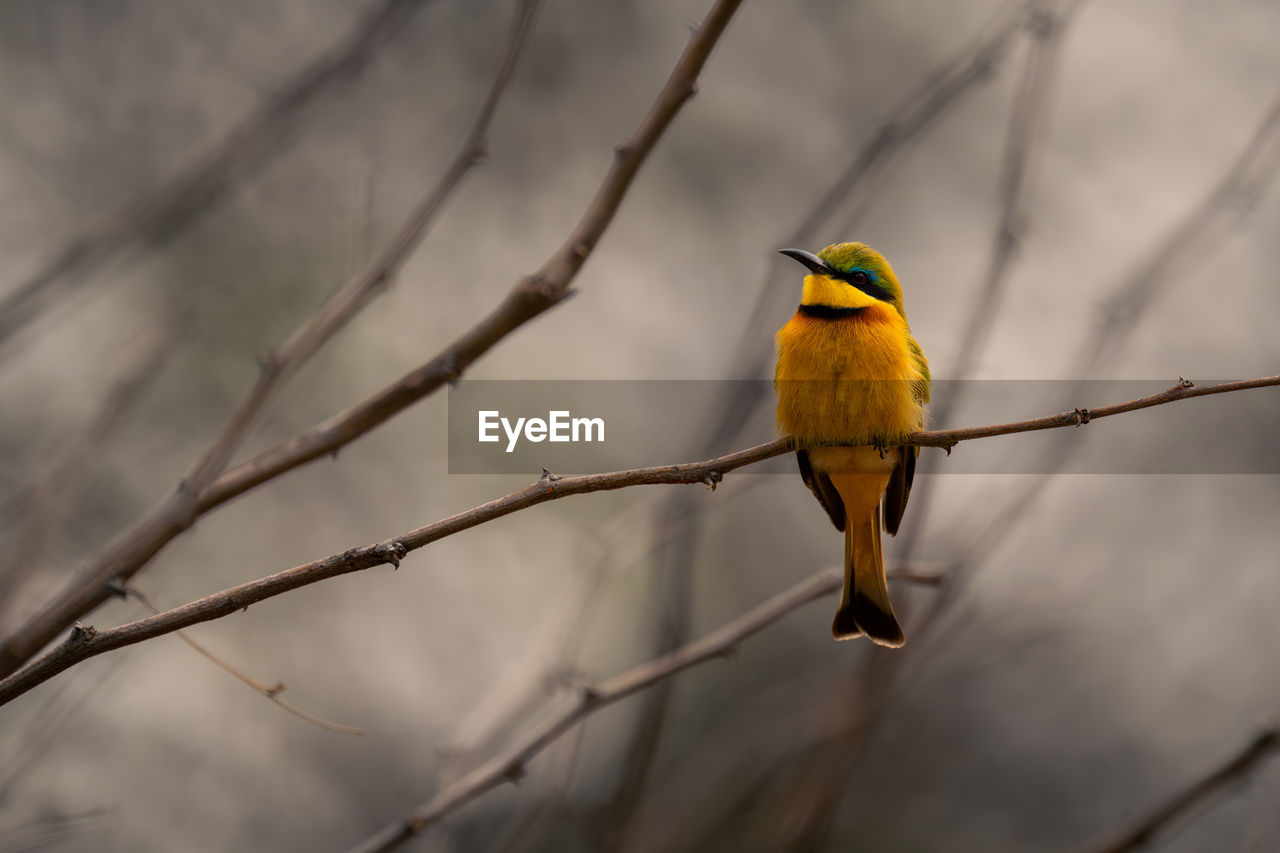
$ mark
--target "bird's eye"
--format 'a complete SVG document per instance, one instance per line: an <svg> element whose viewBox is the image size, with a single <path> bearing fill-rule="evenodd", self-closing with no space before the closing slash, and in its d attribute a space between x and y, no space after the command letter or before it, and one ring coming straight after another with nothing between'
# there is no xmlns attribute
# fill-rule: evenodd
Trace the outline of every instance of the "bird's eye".
<svg viewBox="0 0 1280 853"><path fill-rule="evenodd" d="M859 286L867 284L869 281L869 276L865 271L859 270L855 270L850 275L850 281L855 285Z"/></svg>

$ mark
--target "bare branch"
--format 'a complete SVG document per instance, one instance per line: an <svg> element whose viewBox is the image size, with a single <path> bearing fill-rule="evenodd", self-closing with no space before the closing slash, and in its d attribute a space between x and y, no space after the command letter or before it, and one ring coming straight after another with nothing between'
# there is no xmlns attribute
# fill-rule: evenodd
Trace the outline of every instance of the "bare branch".
<svg viewBox="0 0 1280 853"><path fill-rule="evenodd" d="M367 545L239 585L154 616L99 632L89 626L77 626L66 641L0 682L0 706L85 659L242 610L255 603L316 582L386 564L397 566L404 555L438 540L541 503L571 496L651 484L699 484L716 481L728 472L790 452L796 447L789 437L705 461L540 480L503 497L376 544ZM1280 375L1199 387L1184 380L1163 392L1126 402L997 425L945 430L921 431L903 439L901 444L948 448L967 440L1087 424L1091 421L1191 398L1280 385Z"/></svg>
<svg viewBox="0 0 1280 853"><path fill-rule="evenodd" d="M285 710L305 721L323 729L343 734L364 735L363 729L328 721L305 710L283 698L285 687L284 682L277 682L269 685L254 678L213 653L192 639L185 632L179 631L175 635L185 644L217 666L252 688ZM133 587L127 587L127 593L154 615L161 613L141 591Z"/></svg>
<svg viewBox="0 0 1280 853"><path fill-rule="evenodd" d="M359 73L386 39L402 27L424 0L381 0L368 11L338 45L282 85L276 94L236 126L202 159L147 196L107 219L102 228L71 241L39 270L0 301L0 344L7 340L37 317L59 293L81 285L94 269L137 247L161 245L180 233L221 200L237 182L262 168L277 152L305 109L330 87Z"/></svg>
<svg viewBox="0 0 1280 853"><path fill-rule="evenodd" d="M1171 798L1117 838L1096 848L1101 853L1129 853L1149 845L1157 833L1174 820L1211 797L1230 784L1244 778L1257 767L1280 754L1280 727L1270 726L1260 732L1235 756Z"/></svg>
<svg viewBox="0 0 1280 853"><path fill-rule="evenodd" d="M0 644L0 673L9 673L69 624L111 597L110 582L125 583L171 540L192 526L202 512L198 499L221 472L281 383L291 375L376 295L386 288L421 241L432 221L465 175L483 156L485 134L498 102L513 75L529 37L540 0L520 0L500 57L499 68L460 153L418 202L379 257L340 288L273 353L263 359L257 380L229 417L215 439L168 498L133 525L82 570L67 588Z"/></svg>
<svg viewBox="0 0 1280 853"><path fill-rule="evenodd" d="M833 592L840 587L841 573L831 570L818 573L775 596L716 630L665 655L642 664L594 687L578 691L570 703L511 747L368 840L356 849L368 853L393 850L446 815L491 789L521 774L528 762L587 716L692 666L709 660L726 657L742 641L806 603Z"/></svg>
<svg viewBox="0 0 1280 853"><path fill-rule="evenodd" d="M512 331L569 297L571 284L616 213L637 172L684 103L696 92L696 81L710 53L741 0L721 1L708 15L685 50L657 98L629 140L616 146L614 161L591 203L562 246L535 273L518 281L504 300L487 316L425 364L356 405L221 475L197 500L197 512L205 512L281 474L340 449L450 381L456 381L471 364Z"/></svg>
<svg viewBox="0 0 1280 853"><path fill-rule="evenodd" d="M154 513L136 526L121 543L105 552L84 575L93 582L81 583L36 614L0 645L0 676L11 674L69 624L107 599L110 579L127 579L169 542L211 509L279 475L341 448L453 379L510 332L562 301L570 294L570 284L611 221L639 169L684 103L695 93L697 76L741 0L722 0L712 10L680 58L659 95L629 141L617 147L613 164L580 222L562 245L536 273L519 281L495 310L428 362L357 405L230 470L204 489L180 488L178 494L185 499L166 514Z"/></svg>

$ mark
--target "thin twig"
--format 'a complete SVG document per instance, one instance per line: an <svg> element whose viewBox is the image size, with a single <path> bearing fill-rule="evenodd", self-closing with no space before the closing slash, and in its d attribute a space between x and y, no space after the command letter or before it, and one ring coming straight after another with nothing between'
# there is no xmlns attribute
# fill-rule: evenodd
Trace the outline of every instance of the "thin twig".
<svg viewBox="0 0 1280 853"><path fill-rule="evenodd" d="M283 698L282 694L286 688L283 682L267 684L256 679L226 661L192 639L185 632L179 631L174 634L188 646L217 666L252 688L288 712L320 728L343 734L361 735L365 733L362 729L326 720L307 711ZM143 593L134 587L127 587L127 593L154 615L161 613Z"/></svg>
<svg viewBox="0 0 1280 853"><path fill-rule="evenodd" d="M106 652L230 614L277 595L330 578L388 564L396 566L406 554L438 540L542 503L571 496L652 484L656 485L717 483L728 472L790 452L796 447L789 437L704 461L551 479L544 478L503 497L378 543L356 548L230 588L160 614L100 632L89 626L77 625L66 640L0 683L0 706L81 661ZM918 432L901 440L900 444L948 448L969 440L1086 424L1099 419L1192 398L1280 385L1280 375L1198 387L1185 380L1161 393L1126 402L997 425Z"/></svg>
<svg viewBox="0 0 1280 853"><path fill-rule="evenodd" d="M390 35L400 30L424 0L382 0L372 7L336 46L280 86L276 94L245 118L202 158L155 191L108 218L98 230L81 236L59 250L39 271L12 290L0 303L0 344L32 322L49 305L56 304L59 293L81 285L95 269L134 248L162 245L176 236L229 194L236 184L264 166L275 155L305 109L332 86L359 73Z"/></svg>
<svg viewBox="0 0 1280 853"><path fill-rule="evenodd" d="M1149 845L1157 833L1180 816L1211 797L1233 782L1246 778L1251 771L1280 753L1280 726L1271 726L1261 731L1235 756L1168 800L1118 837L1095 848L1100 853L1129 853Z"/></svg>
<svg viewBox="0 0 1280 853"><path fill-rule="evenodd" d="M0 676L11 674L67 626L107 599L110 580L130 577L165 545L210 510L286 472L335 451L461 375L465 369L509 333L569 297L571 283L609 225L640 168L681 107L696 92L696 80L713 47L741 0L721 0L708 16L680 58L659 95L630 139L616 148L613 163L590 205L563 245L534 274L518 281L499 306L430 361L353 407L223 473L211 485L192 494L188 487L184 513L158 519L154 515L129 534L130 549L117 546L102 556L86 574L101 583L82 584L55 600L0 644Z"/></svg>
<svg viewBox="0 0 1280 853"><path fill-rule="evenodd" d="M511 747L368 840L356 848L363 853L372 853L393 850L441 818L491 789L522 776L528 762L583 719L601 709L699 663L728 656L740 642L805 604L834 592L841 584L841 574L833 569L816 574L771 598L716 630L665 655L649 661L598 685L577 691L570 703Z"/></svg>
<svg viewBox="0 0 1280 853"><path fill-rule="evenodd" d="M485 134L498 102L513 75L527 43L540 0L521 0L502 50L498 70L460 153L422 196L391 241L366 269L349 280L275 350L261 361L258 379L223 425L219 433L179 485L160 505L146 514L87 565L63 591L0 644L0 673L9 673L70 624L112 596L110 583L126 583L171 540L192 526L205 509L199 500L230 460L254 422L283 381L291 375L376 295L388 286L421 241L432 221L468 171L483 158Z"/></svg>

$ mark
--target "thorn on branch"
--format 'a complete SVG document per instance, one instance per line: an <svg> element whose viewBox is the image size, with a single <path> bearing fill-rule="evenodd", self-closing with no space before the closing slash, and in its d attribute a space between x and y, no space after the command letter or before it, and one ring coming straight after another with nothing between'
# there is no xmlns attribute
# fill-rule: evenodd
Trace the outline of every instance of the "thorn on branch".
<svg viewBox="0 0 1280 853"><path fill-rule="evenodd" d="M77 621L73 626L68 641L69 644L79 644L87 642L95 637L97 633L96 628L91 625L85 625Z"/></svg>
<svg viewBox="0 0 1280 853"><path fill-rule="evenodd" d="M553 482L563 479L560 475L552 474L545 466L541 470L542 472L538 482Z"/></svg>
<svg viewBox="0 0 1280 853"><path fill-rule="evenodd" d="M383 562L391 564L394 569L398 569L400 564L400 560L407 555L407 549L403 542L399 540L392 540L394 541L379 544L375 549L375 553L381 558Z"/></svg>
<svg viewBox="0 0 1280 853"><path fill-rule="evenodd" d="M1076 422L1075 426L1078 427L1089 423L1093 417L1087 408L1077 408L1073 410L1076 417Z"/></svg>
<svg viewBox="0 0 1280 853"><path fill-rule="evenodd" d="M1177 387L1181 389L1188 389L1196 386L1194 382L1183 377L1179 375L1178 385Z"/></svg>
<svg viewBox="0 0 1280 853"><path fill-rule="evenodd" d="M615 160L621 161L627 158L632 152L632 146L626 141L615 144L614 148ZM573 250L576 255L585 258L585 252L579 252L580 243L575 245Z"/></svg>
<svg viewBox="0 0 1280 853"><path fill-rule="evenodd" d="M716 470L712 470L703 478L702 482L709 487L711 491L715 491L717 486L723 479L723 474Z"/></svg>

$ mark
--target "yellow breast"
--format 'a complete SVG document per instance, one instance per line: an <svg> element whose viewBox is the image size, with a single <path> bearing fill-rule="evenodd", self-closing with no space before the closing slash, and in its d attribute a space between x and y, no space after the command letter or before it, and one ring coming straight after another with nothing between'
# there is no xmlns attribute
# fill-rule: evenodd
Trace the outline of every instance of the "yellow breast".
<svg viewBox="0 0 1280 853"><path fill-rule="evenodd" d="M778 357L775 380L778 401L777 428L796 437L803 444L823 442L880 443L888 445L923 426L923 408L915 390L923 377L910 349L910 333L905 320L893 306L878 302L850 316L834 319L810 317L798 312L777 334Z"/></svg>

